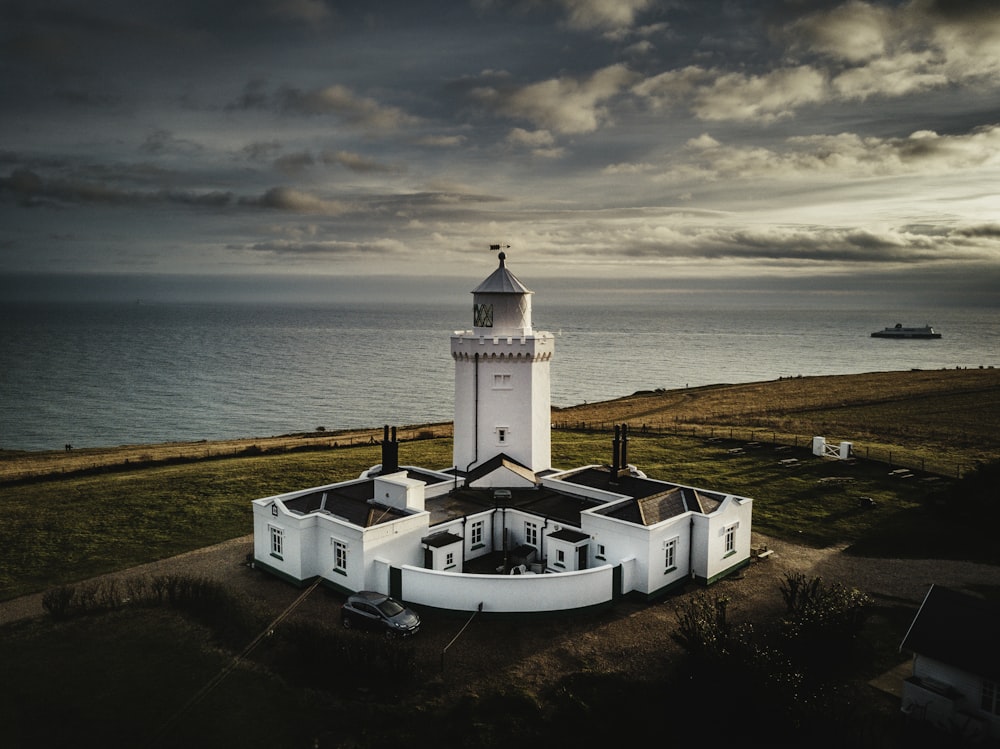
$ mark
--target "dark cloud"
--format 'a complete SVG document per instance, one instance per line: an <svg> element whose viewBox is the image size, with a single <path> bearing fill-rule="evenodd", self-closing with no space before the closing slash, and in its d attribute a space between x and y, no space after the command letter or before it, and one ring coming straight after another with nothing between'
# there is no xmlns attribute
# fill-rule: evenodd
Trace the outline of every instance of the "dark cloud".
<svg viewBox="0 0 1000 749"><path fill-rule="evenodd" d="M400 168L382 164L375 160L356 153L343 151L325 152L319 156L323 163L329 165L338 165L357 173L383 173L400 172Z"/></svg>
<svg viewBox="0 0 1000 749"><path fill-rule="evenodd" d="M147 135L138 150L147 154L158 154L181 151L191 153L196 153L203 150L201 146L189 140L178 138L172 133L164 129L157 129Z"/></svg>
<svg viewBox="0 0 1000 749"><path fill-rule="evenodd" d="M0 10L0 247L0 269L69 263L117 270L139 262L158 272L200 269L211 262L256 273L277 258L306 270L374 273L388 252L400 266L419 256L421 272L451 272L488 236L515 239L539 274L670 277L677 270L749 278L770 274L867 274L882 268L980 267L997 258L1000 155L1000 19L991 2L860 0L709 2L690 0L475 0L464 2L305 0L151 0L139 4L116 0L13 0ZM51 236L74 236L74 254L60 252Z"/></svg>
<svg viewBox="0 0 1000 749"><path fill-rule="evenodd" d="M304 190L288 187L272 187L258 197L242 198L238 201L241 205L301 213L309 213L323 215L339 215L348 212L352 208L341 201L325 198Z"/></svg>
<svg viewBox="0 0 1000 749"><path fill-rule="evenodd" d="M217 191L196 192L173 190L141 191L126 191L100 183L61 179L47 179L28 169L14 169L7 178L0 178L0 195L8 195L22 205L32 206L68 204L87 204L126 205L160 203L173 203L198 207L222 207L233 203L233 195L227 192Z"/></svg>
<svg viewBox="0 0 1000 749"><path fill-rule="evenodd" d="M325 241L313 241L275 240L266 242L261 242L246 246L233 246L232 249L282 256L310 257L323 256L333 257L344 256L364 257L386 255L401 251L401 246L390 242L372 243L329 240Z"/></svg>
<svg viewBox="0 0 1000 749"><path fill-rule="evenodd" d="M382 104L373 98L357 94L348 87L338 83L320 88L306 90L292 85L282 85L271 93L266 92L262 84L255 81L248 85L241 96L226 107L231 110L244 109L269 109L285 114L309 116L332 115L349 124L381 131L393 131L419 122L419 118L412 116L395 106Z"/></svg>
<svg viewBox="0 0 1000 749"><path fill-rule="evenodd" d="M1000 223L993 223L974 226L966 227L955 230L955 234L962 237L983 238L993 238L1000 239Z"/></svg>
<svg viewBox="0 0 1000 749"><path fill-rule="evenodd" d="M268 160L274 157L282 148L281 144L275 139L270 141L260 141L251 143L244 146L241 151L248 159L256 161Z"/></svg>
<svg viewBox="0 0 1000 749"><path fill-rule="evenodd" d="M288 153L274 159L274 165L280 172L292 175L299 174L316 163L316 159L308 152Z"/></svg>

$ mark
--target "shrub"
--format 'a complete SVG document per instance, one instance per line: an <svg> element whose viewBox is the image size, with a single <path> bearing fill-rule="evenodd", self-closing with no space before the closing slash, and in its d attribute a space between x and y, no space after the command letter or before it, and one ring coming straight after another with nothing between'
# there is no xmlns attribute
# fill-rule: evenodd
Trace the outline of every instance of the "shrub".
<svg viewBox="0 0 1000 749"><path fill-rule="evenodd" d="M75 588L72 586L60 586L44 592L42 598L42 605L46 612L54 619L59 620L68 618L71 604L75 593Z"/></svg>
<svg viewBox="0 0 1000 749"><path fill-rule="evenodd" d="M855 645L871 612L872 599L864 593L837 583L826 583L819 576L808 580L803 573L787 573L779 587L786 606L786 613L781 622L781 633L789 654L814 667L825 670L847 666L854 653Z"/></svg>
<svg viewBox="0 0 1000 749"><path fill-rule="evenodd" d="M730 653L732 642L732 629L727 619L728 598L716 595L699 595L689 599L676 610L678 629L672 635L673 639L692 655L704 657L721 657Z"/></svg>

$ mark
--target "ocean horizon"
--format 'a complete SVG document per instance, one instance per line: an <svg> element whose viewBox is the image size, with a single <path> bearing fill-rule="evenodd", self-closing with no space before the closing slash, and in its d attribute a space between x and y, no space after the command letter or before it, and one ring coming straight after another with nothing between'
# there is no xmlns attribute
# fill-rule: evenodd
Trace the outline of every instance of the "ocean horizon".
<svg viewBox="0 0 1000 749"><path fill-rule="evenodd" d="M452 331L471 327L471 295L459 294L418 301L234 302L143 301L87 302L25 302L0 304L0 348L4 353L0 407L0 449L49 450L55 449L266 437L325 429L329 431L447 422L453 419L454 381L449 342ZM557 336L551 368L553 406L562 407L612 399L642 391L773 380L790 377L890 371L1000 366L1000 309L947 307L910 310L842 307L781 309L764 305L663 303L640 296L614 300L549 300L536 292L533 304L533 325ZM943 336L936 340L895 341L871 338L869 333L897 323L934 326Z"/></svg>

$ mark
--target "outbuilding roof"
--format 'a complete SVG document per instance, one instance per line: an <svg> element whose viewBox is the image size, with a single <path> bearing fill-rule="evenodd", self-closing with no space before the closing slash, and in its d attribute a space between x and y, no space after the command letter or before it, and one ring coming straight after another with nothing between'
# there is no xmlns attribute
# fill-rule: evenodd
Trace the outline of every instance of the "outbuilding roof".
<svg viewBox="0 0 1000 749"><path fill-rule="evenodd" d="M938 585L932 585L925 597L901 644L900 649L930 658L974 674L1000 680L1000 647L997 643L997 634L1000 630L1000 606L984 599Z"/></svg>

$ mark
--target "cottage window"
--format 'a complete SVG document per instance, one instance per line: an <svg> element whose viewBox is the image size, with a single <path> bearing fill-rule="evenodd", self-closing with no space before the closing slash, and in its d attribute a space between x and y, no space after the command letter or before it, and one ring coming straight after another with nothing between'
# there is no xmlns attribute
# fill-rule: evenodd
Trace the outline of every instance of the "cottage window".
<svg viewBox="0 0 1000 749"><path fill-rule="evenodd" d="M483 545L483 532L484 522L482 520L473 522L471 527L470 538L473 549Z"/></svg>
<svg viewBox="0 0 1000 749"><path fill-rule="evenodd" d="M538 549L538 527L537 523L527 522L525 524L525 543Z"/></svg>
<svg viewBox="0 0 1000 749"><path fill-rule="evenodd" d="M731 525L725 529L725 554L727 555L735 553L736 539L736 525Z"/></svg>
<svg viewBox="0 0 1000 749"><path fill-rule="evenodd" d="M985 711L1000 716L1000 688L996 682L984 679L982 683L981 702L981 708Z"/></svg>
<svg viewBox="0 0 1000 749"><path fill-rule="evenodd" d="M676 555L678 538L674 538L665 542L664 547L664 551L665 573L670 572L676 569Z"/></svg>
<svg viewBox="0 0 1000 749"><path fill-rule="evenodd" d="M283 530L273 526L269 526L270 534L270 540L271 548L270 555L279 559L283 559Z"/></svg>
<svg viewBox="0 0 1000 749"><path fill-rule="evenodd" d="M454 565L454 552L447 552L445 561L446 567L450 567Z"/></svg>
<svg viewBox="0 0 1000 749"><path fill-rule="evenodd" d="M564 550L557 550L557 562L560 566L564 566L565 562L565 554Z"/></svg>
<svg viewBox="0 0 1000 749"><path fill-rule="evenodd" d="M346 574L347 568L347 563L348 549L347 544L341 541L334 540L334 571Z"/></svg>

